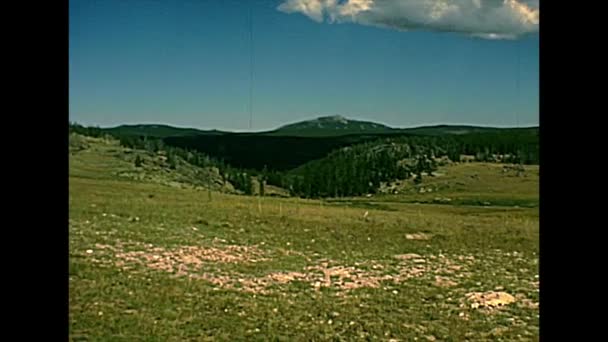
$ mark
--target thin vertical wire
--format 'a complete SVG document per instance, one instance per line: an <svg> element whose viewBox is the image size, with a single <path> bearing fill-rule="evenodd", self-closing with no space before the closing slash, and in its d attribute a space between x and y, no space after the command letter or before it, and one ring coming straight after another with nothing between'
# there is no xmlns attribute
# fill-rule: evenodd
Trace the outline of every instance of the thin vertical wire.
<svg viewBox="0 0 608 342"><path fill-rule="evenodd" d="M516 104L515 108L516 120L516 127L520 128L519 127L519 120L520 88L520 71L521 67L520 46L520 41L519 39L516 43L517 55L517 60L516 81Z"/></svg>
<svg viewBox="0 0 608 342"><path fill-rule="evenodd" d="M252 106L253 104L253 24L252 3L250 0L249 13L249 30L250 52L250 63L249 67L250 71L249 94L249 129L252 130L253 110Z"/></svg>

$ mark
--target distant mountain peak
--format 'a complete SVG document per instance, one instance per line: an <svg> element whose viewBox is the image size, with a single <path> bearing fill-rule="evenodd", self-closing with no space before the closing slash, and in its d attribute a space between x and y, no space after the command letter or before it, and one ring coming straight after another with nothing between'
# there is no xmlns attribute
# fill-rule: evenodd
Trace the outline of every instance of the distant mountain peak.
<svg viewBox="0 0 608 342"><path fill-rule="evenodd" d="M311 136L331 136L349 134L372 133L391 131L393 129L385 125L366 121L352 120L340 115L333 115L329 116L322 116L312 119L298 122L282 126L273 132L276 134L291 134Z"/></svg>
<svg viewBox="0 0 608 342"><path fill-rule="evenodd" d="M343 116L339 115L334 115L332 116L322 116L317 118L316 121L329 122L335 122L345 124L347 124L349 120Z"/></svg>

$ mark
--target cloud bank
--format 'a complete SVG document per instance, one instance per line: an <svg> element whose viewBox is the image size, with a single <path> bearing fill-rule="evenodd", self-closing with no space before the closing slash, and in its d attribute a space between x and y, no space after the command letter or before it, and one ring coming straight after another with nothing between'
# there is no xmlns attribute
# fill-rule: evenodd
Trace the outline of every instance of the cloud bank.
<svg viewBox="0 0 608 342"><path fill-rule="evenodd" d="M489 39L515 39L520 36L538 31L539 21L539 0L341 0L286 0L278 6L278 10L287 13L300 13L318 22L341 23L348 22L381 27L405 31L410 30L426 30L444 32L454 32Z"/></svg>

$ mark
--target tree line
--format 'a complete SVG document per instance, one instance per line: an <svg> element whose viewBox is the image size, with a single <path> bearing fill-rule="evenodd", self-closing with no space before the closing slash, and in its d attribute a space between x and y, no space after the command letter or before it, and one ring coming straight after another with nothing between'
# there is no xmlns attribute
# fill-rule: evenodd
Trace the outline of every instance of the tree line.
<svg viewBox="0 0 608 342"><path fill-rule="evenodd" d="M538 164L538 136L528 130L520 132L479 133L456 136L427 137L412 136L381 139L338 149L321 159L309 162L293 170L286 172L268 172L264 177L268 183L289 189L292 195L307 197L327 197L356 196L377 192L381 183L413 178L413 182L420 182L424 174L431 175L437 168L438 160L461 161L461 155L473 155L476 161L527 164Z"/></svg>
<svg viewBox="0 0 608 342"><path fill-rule="evenodd" d="M502 157L501 163L537 164L539 156L538 145L538 132L530 129L504 132L491 132L438 136L401 136L377 139L335 149L323 158L310 161L290 170L275 169L272 164L264 166L260 169L246 169L242 167L236 167L219 158L211 157L193 148L170 146L164 139L130 135L114 135L123 147L145 150L151 153L162 153L166 155L168 167L177 168L178 159L200 168L216 167L224 182L229 182L238 190L249 195L254 193L253 184L254 176L259 182L259 193L263 194L264 183L290 190L291 195L311 198L326 197L357 196L378 191L381 183L410 178L419 183L424 174L430 175L437 167L437 160L442 158L457 162L461 160L461 155L473 155L476 161L495 161L497 155ZM70 132L96 137L106 136L106 131L98 127L85 127L70 122ZM142 160L136 160L136 164L141 165Z"/></svg>

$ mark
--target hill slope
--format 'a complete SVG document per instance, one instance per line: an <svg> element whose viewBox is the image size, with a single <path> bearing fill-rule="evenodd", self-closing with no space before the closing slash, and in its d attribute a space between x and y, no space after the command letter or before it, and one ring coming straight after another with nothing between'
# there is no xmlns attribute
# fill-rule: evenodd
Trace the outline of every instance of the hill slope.
<svg viewBox="0 0 608 342"><path fill-rule="evenodd" d="M175 169L169 169L166 156L161 153L153 153L146 151L122 147L117 140L87 137L77 134L71 134L69 138L70 166L70 177L93 179L101 179L125 181L140 181L180 188L211 189L224 192L235 192L233 187L229 182L224 182L217 169L212 167L202 168L193 166L178 158ZM136 168L135 161L138 156L142 164Z"/></svg>
<svg viewBox="0 0 608 342"><path fill-rule="evenodd" d="M249 135L237 134L185 136L164 138L166 145L197 150L218 159L222 159L232 166L260 170L266 166L271 169L278 170L287 170L295 168L307 162L325 157L332 151L344 147L362 143L376 141L386 138L402 140L407 139L417 139L419 145L424 140L434 139L437 145L441 144L445 148L457 149L460 154L474 154L485 147L495 146L496 153L515 153L517 149L525 147L533 151L537 149L533 147L538 145L537 129L501 129L495 132L439 135L420 134L420 137L414 137L415 133L375 134L366 134L335 136L280 136L253 134Z"/></svg>

